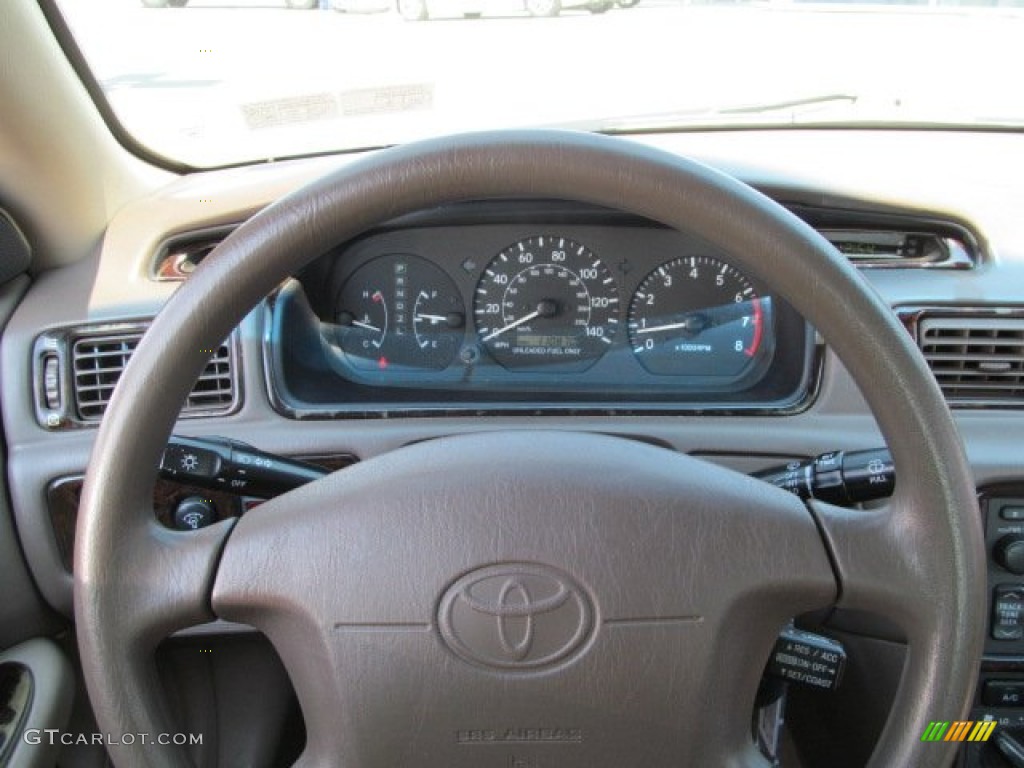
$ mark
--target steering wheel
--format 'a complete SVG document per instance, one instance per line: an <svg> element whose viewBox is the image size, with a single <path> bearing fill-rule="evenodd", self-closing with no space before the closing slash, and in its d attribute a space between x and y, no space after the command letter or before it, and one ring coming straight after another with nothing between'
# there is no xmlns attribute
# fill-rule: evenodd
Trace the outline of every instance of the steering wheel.
<svg viewBox="0 0 1024 768"><path fill-rule="evenodd" d="M872 757L871 766L948 765L956 745L919 740L929 721L963 719L969 707L982 649L985 604L983 546L972 480L956 428L933 378L895 315L820 235L752 188L704 166L623 140L557 131L478 133L381 150L287 196L244 223L200 266L159 313L125 371L97 436L79 514L74 571L77 632L87 685L99 726L110 734L175 733L155 672L154 649L172 631L218 618L252 625L270 638L294 685L307 727L307 745L298 766L456 766L765 766L750 739L750 712L764 664L781 627L795 614L831 605L881 614L905 629L909 652L893 708ZM627 211L702 237L787 299L818 329L858 383L891 449L899 475L895 496L882 509L849 510L801 500L772 486L669 450L593 433L521 430L451 436L403 447L272 500L242 517L192 533L168 531L155 521L151 503L156 467L181 405L209 353L280 281L320 253L396 216L445 203L512 195L578 200ZM118 766L187 766L184 749L135 741L109 747Z"/></svg>

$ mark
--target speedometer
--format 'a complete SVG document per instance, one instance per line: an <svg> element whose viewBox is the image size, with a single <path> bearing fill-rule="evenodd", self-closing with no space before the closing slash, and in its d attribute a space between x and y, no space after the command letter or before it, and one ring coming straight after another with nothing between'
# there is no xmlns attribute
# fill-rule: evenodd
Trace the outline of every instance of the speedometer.
<svg viewBox="0 0 1024 768"><path fill-rule="evenodd" d="M640 284L633 296L628 312L628 328L630 344L640 363L652 374L725 378L736 378L747 372L762 355L765 348L766 328L770 327L771 299L760 296L751 281L734 267L710 256L690 256L669 261L651 272Z"/></svg>
<svg viewBox="0 0 1024 768"><path fill-rule="evenodd" d="M555 236L538 236L518 241L503 251L488 264L477 286L474 298L474 316L480 341L496 361L506 368L535 368L539 370L574 371L587 369L613 344L618 326L619 299L617 286L604 263L586 247L567 238Z"/></svg>

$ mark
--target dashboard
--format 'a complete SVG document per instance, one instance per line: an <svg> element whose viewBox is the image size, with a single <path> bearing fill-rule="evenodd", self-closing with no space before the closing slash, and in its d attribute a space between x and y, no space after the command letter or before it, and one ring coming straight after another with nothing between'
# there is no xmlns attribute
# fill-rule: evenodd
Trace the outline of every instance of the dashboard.
<svg viewBox="0 0 1024 768"><path fill-rule="evenodd" d="M318 255L296 254L294 275L248 315L211 361L212 370L174 431L197 437L227 435L273 453L339 467L442 435L535 427L613 434L659 445L749 474L834 450L875 449L884 442L848 371L786 301L766 288L771 276L737 271L731 257L692 237L619 212L544 199L466 203L395 220ZM991 559L989 573L994 608L1024 616L1024 574L1009 554L1023 551L1024 526L1004 510L1024 507L1020 445L1022 364L1008 351L1024 338L1024 220L1020 216L1024 170L1019 137L881 132L781 131L652 137L647 142L702 159L745 180L805 218L861 268L861 275L902 318L947 391L980 490ZM93 252L36 274L3 332L0 364L9 487L20 542L40 593L60 614L72 611L70 560L80 481L115 372L74 367L116 357L125 362L144 327L215 242L264 205L346 161L324 158L195 174L120 209ZM1010 684L1024 686L1024 639L989 635L976 716L1024 717L995 696ZM169 526L187 495L212 499L218 517L247 513L245 498L159 486L158 518ZM86 409L78 391L102 395Z"/></svg>
<svg viewBox="0 0 1024 768"><path fill-rule="evenodd" d="M793 410L806 401L812 376L813 332L784 301L768 292L759 278L740 271L726 256L695 238L624 214L552 201L466 203L397 222L325 254L273 297L268 314L267 347L271 361L270 385L284 409L309 415L342 412L368 402L410 407L593 407L629 410L720 407L732 409Z"/></svg>

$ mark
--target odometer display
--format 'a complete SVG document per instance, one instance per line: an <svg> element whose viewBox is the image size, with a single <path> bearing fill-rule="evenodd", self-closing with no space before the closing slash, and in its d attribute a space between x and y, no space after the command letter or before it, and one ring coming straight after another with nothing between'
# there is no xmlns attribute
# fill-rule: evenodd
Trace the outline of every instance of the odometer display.
<svg viewBox="0 0 1024 768"><path fill-rule="evenodd" d="M638 287L631 301L628 317L629 342L639 362L650 374L663 375L727 378L735 379L747 372L759 358L770 321L771 303L769 297L761 297L749 279L737 269L710 256L690 256L669 261L651 272Z"/></svg>
<svg viewBox="0 0 1024 768"><path fill-rule="evenodd" d="M497 362L509 369L528 368L540 371L581 371L591 366L614 342L618 325L619 300L617 286L603 262L584 246L567 238L555 236L538 236L519 241L503 251L487 265L474 293L474 317L480 342Z"/></svg>

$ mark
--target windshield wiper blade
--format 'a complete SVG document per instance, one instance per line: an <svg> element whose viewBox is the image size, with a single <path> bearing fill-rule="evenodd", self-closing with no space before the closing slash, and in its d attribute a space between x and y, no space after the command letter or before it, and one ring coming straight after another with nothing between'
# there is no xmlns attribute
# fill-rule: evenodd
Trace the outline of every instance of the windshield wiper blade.
<svg viewBox="0 0 1024 768"><path fill-rule="evenodd" d="M785 124L797 124L808 121L808 115L840 106L855 106L860 100L859 95L843 92L831 92L795 98L733 105L725 107L685 109L674 111L617 117L596 121L585 128L608 134L626 134L691 127L719 126L765 122ZM778 114L779 118L771 119L773 114Z"/></svg>
<svg viewBox="0 0 1024 768"><path fill-rule="evenodd" d="M841 103L855 104L858 100L858 96L846 93L831 93L795 99L791 99L780 101L737 106L719 109L718 113L723 115L734 114L763 114L778 111L795 110L803 108Z"/></svg>

